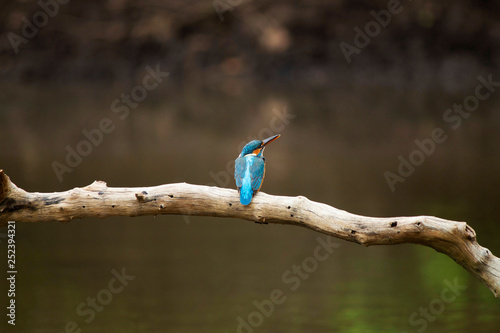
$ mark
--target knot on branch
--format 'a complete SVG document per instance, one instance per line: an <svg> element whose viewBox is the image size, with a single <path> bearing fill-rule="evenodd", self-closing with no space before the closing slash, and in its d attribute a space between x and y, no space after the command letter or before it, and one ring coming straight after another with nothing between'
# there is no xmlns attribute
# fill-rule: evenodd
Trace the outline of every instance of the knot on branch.
<svg viewBox="0 0 500 333"><path fill-rule="evenodd" d="M146 201L146 195L149 193L145 191L141 191L143 192L139 192L135 193L135 196L139 202L142 202Z"/></svg>
<svg viewBox="0 0 500 333"><path fill-rule="evenodd" d="M476 234L474 230L469 226L466 223L465 228L465 232L467 239L471 240L471 241L476 239Z"/></svg>

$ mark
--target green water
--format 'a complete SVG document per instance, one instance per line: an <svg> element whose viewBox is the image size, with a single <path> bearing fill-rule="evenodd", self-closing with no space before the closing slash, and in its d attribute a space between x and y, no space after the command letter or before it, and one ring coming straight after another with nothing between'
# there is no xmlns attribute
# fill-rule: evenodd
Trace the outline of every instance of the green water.
<svg viewBox="0 0 500 333"><path fill-rule="evenodd" d="M341 88L329 91L263 92L250 91L237 97L204 91L156 91L121 121L109 106L122 90L118 87L49 87L45 88L7 87L2 92L3 105L0 115L0 165L17 185L29 191L60 191L89 184L96 179L107 181L109 186L145 186L184 181L199 184L218 183L226 187L234 187L231 174L225 171L248 136L264 135L273 125L283 136L266 150L267 170L262 192L278 195L301 195L355 213L372 216L431 215L468 222L476 231L478 242L500 256L499 194L500 141L498 132L500 97L492 96L454 132L442 119L443 112L455 102L463 100L469 91L453 93L399 90L395 89ZM70 223L17 224L17 324L13 332L64 332L67 327L84 332L237 332L282 332L499 332L500 303L489 290L449 258L428 248L412 245L365 247L335 239L335 248L321 249L322 262L313 255L326 236L301 228L278 225L261 225L242 220L196 217L158 216L78 220ZM436 127L444 128L449 137L392 193L383 175L388 170L396 172L399 154L406 157L416 148L414 140L428 138ZM51 165L54 160L64 164L67 144L74 149L83 138L82 130L95 129L103 118L110 118L115 127L72 172L63 174L60 183ZM113 272L124 269L129 278L122 289L117 281L112 287L121 291L109 293ZM89 297L103 300L93 312L87 303ZM291 116L276 120L276 114L285 110ZM3 278L0 287L4 295L7 287ZM461 286L450 291L449 283ZM2 254L7 251L2 237Z"/></svg>

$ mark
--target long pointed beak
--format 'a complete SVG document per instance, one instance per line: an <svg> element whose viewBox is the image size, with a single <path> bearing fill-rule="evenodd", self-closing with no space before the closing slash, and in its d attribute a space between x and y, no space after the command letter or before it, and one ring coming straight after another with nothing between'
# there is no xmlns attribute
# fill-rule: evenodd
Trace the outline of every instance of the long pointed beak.
<svg viewBox="0 0 500 333"><path fill-rule="evenodd" d="M275 140L281 136L282 135L278 134L273 136L272 136L262 141L262 145L261 146L263 147L270 143L271 142Z"/></svg>

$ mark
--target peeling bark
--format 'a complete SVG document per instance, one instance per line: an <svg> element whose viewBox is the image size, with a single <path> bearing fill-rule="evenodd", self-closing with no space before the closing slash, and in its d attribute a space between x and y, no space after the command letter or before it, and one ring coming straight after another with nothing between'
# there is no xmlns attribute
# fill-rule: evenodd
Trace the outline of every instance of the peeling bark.
<svg viewBox="0 0 500 333"><path fill-rule="evenodd" d="M9 220L20 222L48 222L52 221L67 222L76 219L95 217L157 215L164 214L230 217L244 219L261 223L271 223L296 225L312 229L331 236L367 246L374 245L390 245L406 243L425 245L449 256L489 288L496 297L500 297L500 259L496 257L488 250L477 243L475 231L464 222L452 221L430 216L381 218L360 216L302 197L273 196L260 192L255 196L249 206L240 205L237 190L180 183L138 188L123 188L107 187L105 182L97 181L86 187L72 189L64 192L44 193L33 193L24 191L11 182L8 176L0 169L0 226L5 226Z"/></svg>

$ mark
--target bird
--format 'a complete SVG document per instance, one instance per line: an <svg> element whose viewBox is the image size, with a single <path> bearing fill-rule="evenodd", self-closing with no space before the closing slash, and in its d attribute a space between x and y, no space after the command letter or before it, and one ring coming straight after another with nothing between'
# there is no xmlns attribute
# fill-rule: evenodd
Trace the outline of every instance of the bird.
<svg viewBox="0 0 500 333"><path fill-rule="evenodd" d="M253 197L261 188L265 174L265 159L263 155L264 150L268 144L281 136L279 133L264 140L253 140L247 143L243 148L239 156L235 161L235 174L234 176L242 205L249 205Z"/></svg>

